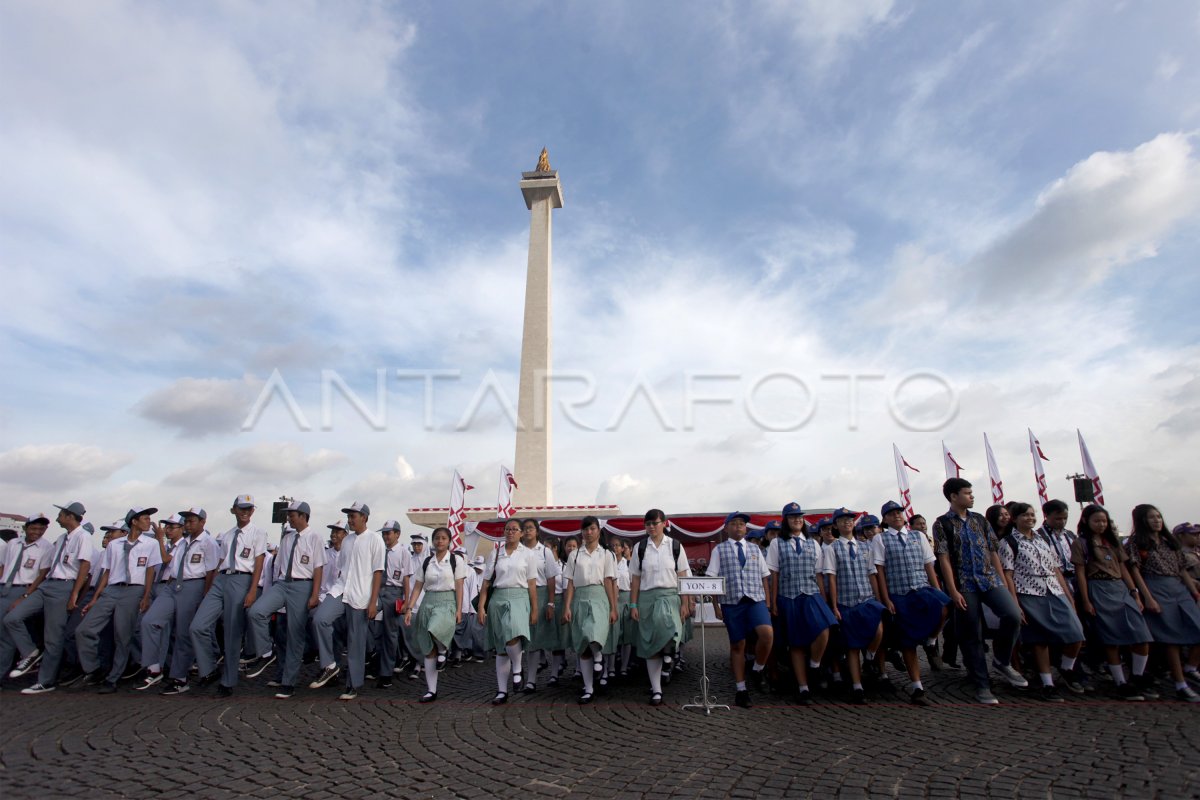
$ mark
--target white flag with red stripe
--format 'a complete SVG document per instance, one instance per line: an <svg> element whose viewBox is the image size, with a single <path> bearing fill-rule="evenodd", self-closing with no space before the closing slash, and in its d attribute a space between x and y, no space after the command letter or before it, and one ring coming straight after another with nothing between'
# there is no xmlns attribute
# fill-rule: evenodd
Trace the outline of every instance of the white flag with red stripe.
<svg viewBox="0 0 1200 800"><path fill-rule="evenodd" d="M895 444L893 444L896 474L901 501L903 506L906 520L913 516L913 509L911 499L911 490L907 475L906 468L916 472L920 471L905 460Z"/></svg>
<svg viewBox="0 0 1200 800"><path fill-rule="evenodd" d="M1081 433L1077 428L1077 432L1084 472L1092 484L1095 503L1100 505L1104 505L1103 491L1101 481Z"/></svg>
<svg viewBox="0 0 1200 800"><path fill-rule="evenodd" d="M465 506L465 492L475 488L467 484L458 471L454 470L453 474L447 526L451 533L451 549L462 547L466 517Z"/></svg>
<svg viewBox="0 0 1200 800"><path fill-rule="evenodd" d="M986 433L983 434L985 446L987 464L991 487L992 499L992 504L1002 504L1004 500L1003 484L995 458L989 441Z"/></svg>
<svg viewBox="0 0 1200 800"><path fill-rule="evenodd" d="M942 445L945 470L947 479L960 477L963 469L950 452L943 439Z"/></svg>
<svg viewBox="0 0 1200 800"><path fill-rule="evenodd" d="M1047 483L1042 462L1050 460L1044 454L1041 448L1040 443L1031 430L1027 428L1029 438L1030 448L1034 466L1035 479L1039 498L1043 505L1049 501Z"/></svg>
<svg viewBox="0 0 1200 800"><path fill-rule="evenodd" d="M506 520L515 516L515 509L512 503L513 492L518 486L513 474L508 468L502 465L500 469L500 477L497 506L499 519Z"/></svg>

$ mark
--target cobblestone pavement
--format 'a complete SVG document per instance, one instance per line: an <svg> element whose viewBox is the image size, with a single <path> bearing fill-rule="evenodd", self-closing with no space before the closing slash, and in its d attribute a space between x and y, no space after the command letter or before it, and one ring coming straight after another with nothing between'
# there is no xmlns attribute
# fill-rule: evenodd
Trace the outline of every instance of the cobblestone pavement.
<svg viewBox="0 0 1200 800"><path fill-rule="evenodd" d="M65 691L21 697L10 683L0 695L0 798L356 797L401 796L417 798L555 797L578 794L609 800L628 798L772 797L1169 798L1200 797L1200 707L1174 702L1122 703L1101 692L1054 706L998 687L1001 706L975 706L961 672L940 672L927 681L934 707L914 708L899 695L879 695L863 708L826 698L805 709L768 694L757 694L754 709L716 710L710 716L679 708L699 692L699 641L687 647L688 668L666 687L666 704L654 709L641 681L617 687L590 706L577 706L578 683L540 690L493 708L494 670L491 661L443 671L438 702L419 705L425 682L399 677L388 691L369 686L354 702L338 702L336 688L300 689L292 700L274 700L264 684L270 673L241 685L232 699L219 700L210 688L171 698L125 690L111 696ZM710 628L709 670L716 698L733 705L724 631Z"/></svg>

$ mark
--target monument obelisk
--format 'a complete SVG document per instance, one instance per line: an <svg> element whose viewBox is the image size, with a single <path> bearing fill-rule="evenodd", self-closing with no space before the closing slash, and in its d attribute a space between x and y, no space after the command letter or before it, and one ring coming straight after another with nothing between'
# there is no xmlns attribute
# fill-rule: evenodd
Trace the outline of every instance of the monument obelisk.
<svg viewBox="0 0 1200 800"><path fill-rule="evenodd" d="M522 173L520 187L530 214L530 228L518 403L514 474L518 485L514 495L514 505L520 509L552 505L551 434L551 371L552 367L551 320L552 211L563 206L561 186L556 171L550 168L547 149L543 148L534 171Z"/></svg>

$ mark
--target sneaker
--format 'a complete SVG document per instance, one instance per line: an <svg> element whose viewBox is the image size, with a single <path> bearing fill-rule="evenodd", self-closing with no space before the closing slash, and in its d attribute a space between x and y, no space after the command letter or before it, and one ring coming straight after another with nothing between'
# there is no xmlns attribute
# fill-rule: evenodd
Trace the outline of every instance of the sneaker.
<svg viewBox="0 0 1200 800"><path fill-rule="evenodd" d="M346 687L343 692L339 695L338 699L344 701L348 701L356 699L358 695L358 691L351 687Z"/></svg>
<svg viewBox="0 0 1200 800"><path fill-rule="evenodd" d="M268 667L276 662L276 656L273 652L269 654L252 660L245 665L245 673L247 678L255 678L262 674Z"/></svg>
<svg viewBox="0 0 1200 800"><path fill-rule="evenodd" d="M132 664L127 667L120 680L125 681L132 680L140 677L144 673L144 668L139 664Z"/></svg>
<svg viewBox="0 0 1200 800"><path fill-rule="evenodd" d="M735 704L740 707L748 709L752 707L749 690L738 690L735 694Z"/></svg>
<svg viewBox="0 0 1200 800"><path fill-rule="evenodd" d="M1000 703L989 688L979 688L975 694L976 703L988 705L996 705Z"/></svg>
<svg viewBox="0 0 1200 800"><path fill-rule="evenodd" d="M215 669L211 672L198 678L197 683L198 687L206 687L217 681L220 676L220 669Z"/></svg>
<svg viewBox="0 0 1200 800"><path fill-rule="evenodd" d="M291 698L294 694L294 687L286 685L281 685L273 696L277 699L286 699Z"/></svg>
<svg viewBox="0 0 1200 800"><path fill-rule="evenodd" d="M309 684L309 689L320 689L340 674L340 669L336 664L331 666L324 668L317 678Z"/></svg>
<svg viewBox="0 0 1200 800"><path fill-rule="evenodd" d="M926 692L923 688L914 689L910 696L910 702L914 705L922 707L926 707L930 706L930 703L926 696Z"/></svg>
<svg viewBox="0 0 1200 800"><path fill-rule="evenodd" d="M232 687L221 685L217 686L216 696L219 698L228 698L233 695L233 691Z"/></svg>
<svg viewBox="0 0 1200 800"><path fill-rule="evenodd" d="M1010 665L1003 665L993 660L993 668L1003 676L1010 685L1015 688L1027 688L1029 685L1027 680L1014 668Z"/></svg>
<svg viewBox="0 0 1200 800"><path fill-rule="evenodd" d="M105 683L105 675L104 670L98 670L85 674L77 684L81 688L87 688Z"/></svg>
<svg viewBox="0 0 1200 800"><path fill-rule="evenodd" d="M409 680L419 680L422 675L422 668L419 666L414 666L412 670L408 675Z"/></svg>
<svg viewBox="0 0 1200 800"><path fill-rule="evenodd" d="M1194 670L1184 670L1184 679L1194 685L1200 686L1200 671Z"/></svg>
<svg viewBox="0 0 1200 800"><path fill-rule="evenodd" d="M157 672L148 672L146 677L141 685L135 687L135 691L144 691L158 684L162 681L162 671Z"/></svg>
<svg viewBox="0 0 1200 800"><path fill-rule="evenodd" d="M279 688L285 685L280 680L272 679L266 683L268 688Z"/></svg>
<svg viewBox="0 0 1200 800"><path fill-rule="evenodd" d="M1117 695L1120 699L1128 701L1142 701L1146 698L1136 687L1129 683L1120 684L1116 689Z"/></svg>
<svg viewBox="0 0 1200 800"><path fill-rule="evenodd" d="M1039 696L1041 700L1048 702L1059 703L1065 702L1064 698L1060 694L1057 687L1053 685L1043 685L1040 690Z"/></svg>
<svg viewBox="0 0 1200 800"><path fill-rule="evenodd" d="M1143 696L1146 700L1152 700L1159 699L1161 695L1156 687L1156 681L1149 674L1144 674L1139 676L1135 675L1131 681Z"/></svg>
<svg viewBox="0 0 1200 800"><path fill-rule="evenodd" d="M101 694L111 694L117 691L116 683L111 681L105 681L100 687L98 693Z"/></svg>
<svg viewBox="0 0 1200 800"><path fill-rule="evenodd" d="M765 670L755 670L751 669L749 676L750 685L757 691L761 691L763 687L764 675Z"/></svg>
<svg viewBox="0 0 1200 800"><path fill-rule="evenodd" d="M392 688L392 682L390 679L378 678L375 683L375 688L383 690Z"/></svg>
<svg viewBox="0 0 1200 800"><path fill-rule="evenodd" d="M188 692L190 688L186 681L178 680L174 680L167 683L160 692L160 695L166 696L183 694Z"/></svg>
<svg viewBox="0 0 1200 800"><path fill-rule="evenodd" d="M849 703L856 705L866 705L865 689L861 688L853 688L850 694Z"/></svg>
<svg viewBox="0 0 1200 800"><path fill-rule="evenodd" d="M1069 670L1065 670L1059 669L1058 674L1059 680L1068 691L1074 694L1084 694L1085 690L1075 669Z"/></svg>
<svg viewBox="0 0 1200 800"><path fill-rule="evenodd" d="M798 705L805 706L810 706L812 703L812 694L810 690L806 689L797 691L795 695L795 700Z"/></svg>
<svg viewBox="0 0 1200 800"><path fill-rule="evenodd" d="M446 662L447 660L444 654L439 653L436 659L437 665L437 671L442 672L446 667Z"/></svg>
<svg viewBox="0 0 1200 800"><path fill-rule="evenodd" d="M32 695L45 693L54 691L56 687L52 685L47 686L40 683L36 683L31 686L21 690L21 694L26 695Z"/></svg>
<svg viewBox="0 0 1200 800"><path fill-rule="evenodd" d="M41 651L35 648L28 656L20 660L15 667L8 674L8 678L18 678L28 673L35 666L40 662L42 655Z"/></svg>
<svg viewBox="0 0 1200 800"><path fill-rule="evenodd" d="M1190 687L1186 686L1176 690L1175 696L1177 700L1193 703L1200 702L1200 695Z"/></svg>

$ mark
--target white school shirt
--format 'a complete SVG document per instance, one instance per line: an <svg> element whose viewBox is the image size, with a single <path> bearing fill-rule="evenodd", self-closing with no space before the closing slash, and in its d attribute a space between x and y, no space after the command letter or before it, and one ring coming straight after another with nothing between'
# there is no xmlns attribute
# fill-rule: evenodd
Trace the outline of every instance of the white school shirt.
<svg viewBox="0 0 1200 800"><path fill-rule="evenodd" d="M549 548L541 542L536 542L533 547L526 547L530 558L537 570L536 581L536 587L547 587L548 579L553 578L557 581L561 576L561 568L557 560L552 555Z"/></svg>
<svg viewBox="0 0 1200 800"><path fill-rule="evenodd" d="M64 579L73 581L78 578L80 562L86 561L90 563L95 557L96 548L89 533L81 526L77 526L71 533L64 532L55 543L55 556L47 579Z"/></svg>
<svg viewBox="0 0 1200 800"><path fill-rule="evenodd" d="M383 572L386 550L386 546L381 535L375 531L365 531L357 537L347 563L344 578L344 586L343 601L355 609L366 610L370 598L374 572ZM376 609L369 609L370 614L374 615Z"/></svg>
<svg viewBox="0 0 1200 800"><path fill-rule="evenodd" d="M297 534L290 533L283 536L273 559L272 582L282 582L289 578L296 580L311 580L317 567L324 567L325 557L324 537L314 526L309 526ZM287 574L289 558L291 562L291 575ZM292 548L296 550L293 558Z"/></svg>
<svg viewBox="0 0 1200 800"><path fill-rule="evenodd" d="M357 536L353 531L349 531L344 537L340 548L336 553L336 562L337 566L335 578L328 593L335 597L342 597L344 593L346 578L347 567Z"/></svg>
<svg viewBox="0 0 1200 800"><path fill-rule="evenodd" d="M484 578L491 581L491 589L518 588L526 588L529 580L536 577L536 567L530 561L528 555L530 551L519 544L511 555L507 553L505 545L501 544L498 548L494 550L485 569Z"/></svg>
<svg viewBox="0 0 1200 800"><path fill-rule="evenodd" d="M640 590L668 588L678 588L679 573L691 575L685 548L679 543L679 557L673 558L674 539L664 536L661 545L655 545L652 539L647 537L644 562L639 555L640 543L634 546L629 568L631 576L640 576Z"/></svg>
<svg viewBox="0 0 1200 800"><path fill-rule="evenodd" d="M324 567L321 587L318 598L322 601L328 596L333 587L337 583L339 571L338 566L339 551L331 547L324 547Z"/></svg>
<svg viewBox="0 0 1200 800"><path fill-rule="evenodd" d="M263 591L269 588L274 583L273 576L273 566L276 554L268 552L264 558L263 564L258 583L258 587Z"/></svg>
<svg viewBox="0 0 1200 800"><path fill-rule="evenodd" d="M454 591L456 579L467 577L467 567L465 558L457 557L452 560L457 562L452 571L452 562L451 555L448 551L440 562L435 555L429 557L428 566L424 568L424 573L417 576L418 580L424 584L424 592ZM418 573L422 569L418 565ZM464 597L466 592L464 587Z"/></svg>
<svg viewBox="0 0 1200 800"><path fill-rule="evenodd" d="M54 556L54 545L43 536L32 544L28 544L21 537L8 542L4 550L3 565L0 569L0 589L7 584L15 565L19 564L13 576L12 585L23 586L33 583L41 569L49 567Z"/></svg>
<svg viewBox="0 0 1200 800"><path fill-rule="evenodd" d="M218 536L218 542L222 558L218 568L223 571L231 568L238 572L253 573L257 556L266 554L267 532L251 522L237 535L238 527L231 528ZM229 551L236 534L237 546L231 560Z"/></svg>
<svg viewBox="0 0 1200 800"><path fill-rule="evenodd" d="M612 552L597 544L595 551L588 551L586 546L582 546L571 554L563 573L566 580L570 580L576 588L595 585L603 585L606 578L616 578L615 557Z"/></svg>
<svg viewBox="0 0 1200 800"><path fill-rule="evenodd" d="M387 549L385 557L385 568L384 585L399 588L403 588L403 580L405 576L412 575L414 571L412 555L408 548L399 542L394 546Z"/></svg>
<svg viewBox="0 0 1200 800"><path fill-rule="evenodd" d="M922 564L936 563L936 557L925 536L904 526L904 528L897 530L886 528L871 541L879 540L882 544L884 536L889 535L900 537L905 544L916 542L922 551ZM876 566L886 566L886 550L881 547L873 551L873 558Z"/></svg>
<svg viewBox="0 0 1200 800"><path fill-rule="evenodd" d="M617 561L616 573L617 587L618 591L631 591L631 575L629 565L629 559L623 558Z"/></svg>
<svg viewBox="0 0 1200 800"><path fill-rule="evenodd" d="M172 576L180 580L191 580L205 577L208 572L217 569L220 562L220 549L216 539L205 529L193 540L186 536L178 543L172 554L172 561L167 567Z"/></svg>
<svg viewBox="0 0 1200 800"><path fill-rule="evenodd" d="M128 535L112 541L106 550L103 568L109 572L108 579L109 585L126 583L145 586L146 572L150 569L159 567L162 563L160 548L157 540L150 536L140 535L129 551L127 573L125 546L129 540Z"/></svg>
<svg viewBox="0 0 1200 800"><path fill-rule="evenodd" d="M466 577L464 581L463 588L461 611L464 615L475 613L474 603L479 593L482 577L472 566L466 570Z"/></svg>

